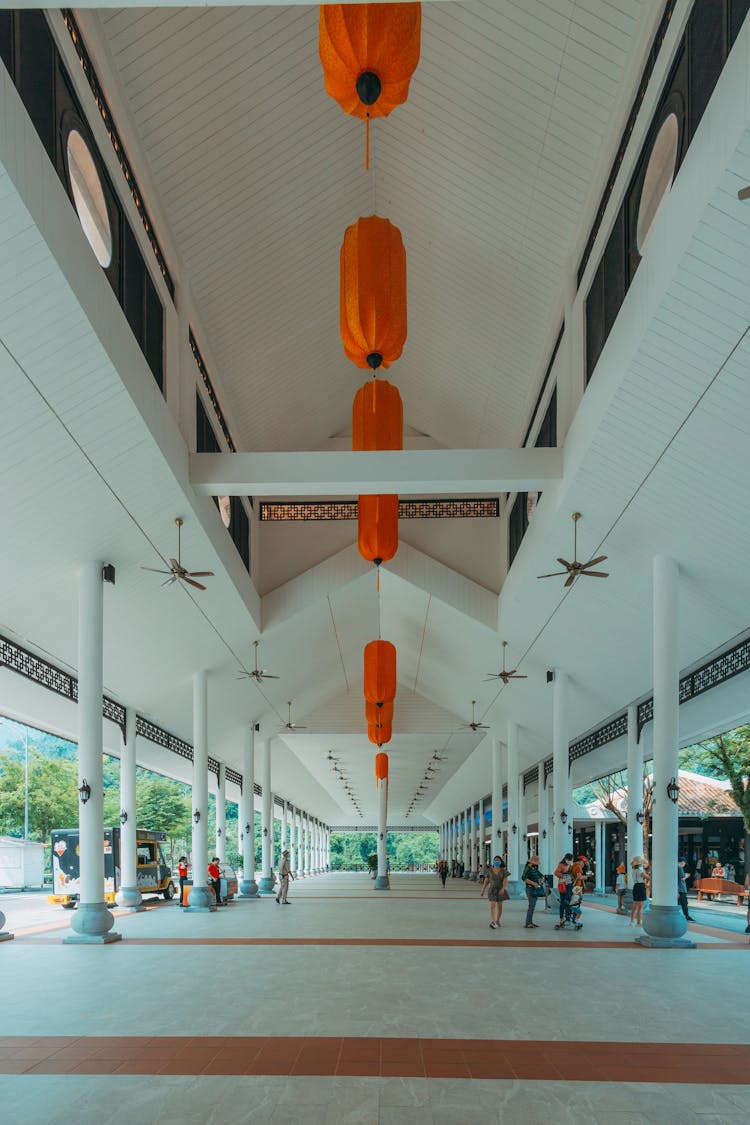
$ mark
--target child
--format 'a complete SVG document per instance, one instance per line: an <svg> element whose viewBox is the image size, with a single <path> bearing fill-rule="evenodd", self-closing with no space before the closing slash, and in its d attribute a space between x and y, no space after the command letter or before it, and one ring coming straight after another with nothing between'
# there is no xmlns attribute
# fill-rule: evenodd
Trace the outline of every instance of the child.
<svg viewBox="0 0 750 1125"><path fill-rule="evenodd" d="M581 914L582 912L582 902L584 889L582 883L576 883L573 887L570 903L571 909L571 921L577 931L582 928Z"/></svg>
<svg viewBox="0 0 750 1125"><path fill-rule="evenodd" d="M627 879L626 868L624 864L621 864L616 868L617 874L615 886L615 891L617 895L617 913L622 914L626 912L623 906L623 897L627 890Z"/></svg>

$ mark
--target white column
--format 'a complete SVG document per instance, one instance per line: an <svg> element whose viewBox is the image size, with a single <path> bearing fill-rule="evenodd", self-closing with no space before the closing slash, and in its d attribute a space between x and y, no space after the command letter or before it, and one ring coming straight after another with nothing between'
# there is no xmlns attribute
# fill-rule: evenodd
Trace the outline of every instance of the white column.
<svg viewBox="0 0 750 1125"><path fill-rule="evenodd" d="M282 853L287 847L287 802L283 798L281 808L282 808L280 834L280 849Z"/></svg>
<svg viewBox="0 0 750 1125"><path fill-rule="evenodd" d="M273 880L271 876L273 817L273 797L271 787L271 763L270 740L266 739L260 743L260 783L262 791L261 802L261 878L259 884L259 894L273 894Z"/></svg>
<svg viewBox="0 0 750 1125"><path fill-rule="evenodd" d="M85 802L79 794L80 897L78 907L71 921L73 933L65 937L65 942L99 944L120 940L121 934L110 933L114 920L104 901L103 800L103 738L102 695L103 673L103 596L102 561L84 564L79 575L78 638L79 691L78 706L79 737L78 748L79 788L85 782L90 788L90 795Z"/></svg>
<svg viewBox="0 0 750 1125"><path fill-rule="evenodd" d="M637 705L630 705L628 709L628 724L627 765L628 787L627 810L627 856L628 866L633 857L643 855L643 826L638 819L638 814L643 814L643 744L638 740L637 717Z"/></svg>
<svg viewBox="0 0 750 1125"><path fill-rule="evenodd" d="M549 789L545 786L544 767L544 760L539 765L538 791L539 795L539 813L538 817L539 825L539 852L540 868L543 874L550 873L552 869L550 865L550 840Z"/></svg>
<svg viewBox="0 0 750 1125"><path fill-rule="evenodd" d="M519 848L520 830L520 811L518 805L519 786L518 782L519 738L518 724L510 719L507 726L507 771L508 817L507 831L508 835L508 846L507 863L510 876L508 889L511 894L520 893Z"/></svg>
<svg viewBox="0 0 750 1125"><path fill-rule="evenodd" d="M208 726L207 703L207 674L204 669L193 675L193 744L192 799L192 843L191 848L192 870L192 886L189 893L187 911L204 912L216 909L207 885L208 879Z"/></svg>
<svg viewBox="0 0 750 1125"><path fill-rule="evenodd" d="M477 869L478 865L477 858L479 830L477 823L477 807L472 803L471 812L470 856L470 874L472 881L476 881L477 877Z"/></svg>
<svg viewBox="0 0 750 1125"><path fill-rule="evenodd" d="M239 823L240 843L243 859L243 877L240 887L242 898L258 899L258 888L255 878L255 824L254 783L255 771L254 767L255 733L254 724L243 729L242 764L242 773L243 779L239 810Z"/></svg>
<svg viewBox="0 0 750 1125"><path fill-rule="evenodd" d="M136 845L137 812L136 801L136 713L134 708L128 706L125 717L125 729L120 761L120 790L121 820L119 854L120 872L120 887L116 897L118 905L129 912L137 912L145 910L137 884Z"/></svg>
<svg viewBox="0 0 750 1125"><path fill-rule="evenodd" d="M289 856L289 861L293 872L296 876L296 811L294 805L289 805L289 840L288 844Z"/></svg>
<svg viewBox="0 0 750 1125"><path fill-rule="evenodd" d="M679 719L678 613L679 609L678 569L675 560L664 556L655 556L653 562L653 675L654 697L653 740L653 781L651 875L652 904L649 913L644 916L645 937L638 939L644 944L693 945L682 937L687 927L687 922L677 903L678 803L670 799L667 788L678 781Z"/></svg>
<svg viewBox="0 0 750 1125"><path fill-rule="evenodd" d="M492 739L492 841L490 851L490 864L495 855L502 855L503 810L502 801L502 742L497 738Z"/></svg>
<svg viewBox="0 0 750 1125"><path fill-rule="evenodd" d="M526 838L528 825L527 804L524 788L523 776L520 772L517 779L518 795L518 813L519 817L518 821L519 859L519 876L524 867L528 853L528 848Z"/></svg>
<svg viewBox="0 0 750 1125"><path fill-rule="evenodd" d="M312 866L315 874L320 874L320 836L319 823L317 818L313 818L313 832L312 839L313 843L312 850Z"/></svg>
<svg viewBox="0 0 750 1125"><path fill-rule="evenodd" d="M568 747L569 743L567 695L567 673L555 668L553 688L553 765L554 787L553 791L554 851L552 858L552 867L556 866L564 855L571 850L572 827L573 815L570 800ZM561 817L564 812L566 824Z"/></svg>
<svg viewBox="0 0 750 1125"><path fill-rule="evenodd" d="M373 889L378 890L388 890L387 869L387 798L388 786L382 779L379 783L378 804L378 840L377 845L378 867Z"/></svg>
<svg viewBox="0 0 750 1125"><path fill-rule="evenodd" d="M595 821L595 894L604 894L605 864L605 821Z"/></svg>
<svg viewBox="0 0 750 1125"><path fill-rule="evenodd" d="M223 864L226 858L226 786L225 765L222 761L219 766L219 773L216 800L216 853Z"/></svg>
<svg viewBox="0 0 750 1125"><path fill-rule="evenodd" d="M304 831L303 814L301 810L297 810L296 815L298 817L297 834L297 856L296 873L298 878L304 877L305 873L304 850Z"/></svg>
<svg viewBox="0 0 750 1125"><path fill-rule="evenodd" d="M486 834L485 827L485 810L484 797L479 801L479 820L477 850L475 864L478 879L485 865L484 855L485 851L485 838Z"/></svg>
<svg viewBox="0 0 750 1125"><path fill-rule="evenodd" d="M309 815L306 811L304 814L304 873L306 877L311 876L311 848L310 825L310 819Z"/></svg>
<svg viewBox="0 0 750 1125"><path fill-rule="evenodd" d="M326 867L327 871L330 871L331 861L331 832L330 827L326 827Z"/></svg>

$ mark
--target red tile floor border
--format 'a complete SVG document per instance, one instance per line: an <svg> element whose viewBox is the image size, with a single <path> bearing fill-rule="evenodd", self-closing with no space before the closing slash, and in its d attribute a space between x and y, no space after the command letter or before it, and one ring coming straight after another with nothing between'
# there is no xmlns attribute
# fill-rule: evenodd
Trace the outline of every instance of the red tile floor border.
<svg viewBox="0 0 750 1125"><path fill-rule="evenodd" d="M0 1074L75 1074L270 1075L444 1077L514 1079L532 1078L536 1081L578 1081L746 1084L750 1073L750 1045L736 1044L488 1040L454 1039L450 1040L328 1037L1 1037L0 1042ZM706 1079L706 1060L710 1060L710 1077Z"/></svg>

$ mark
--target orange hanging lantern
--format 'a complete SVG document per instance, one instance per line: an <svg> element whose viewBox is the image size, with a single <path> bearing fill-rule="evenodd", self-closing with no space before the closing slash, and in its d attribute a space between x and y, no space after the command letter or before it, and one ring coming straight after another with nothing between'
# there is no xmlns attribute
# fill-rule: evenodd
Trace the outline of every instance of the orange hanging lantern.
<svg viewBox="0 0 750 1125"><path fill-rule="evenodd" d="M366 121L368 130L366 164L369 168L369 123L372 118L387 116L395 106L402 104L408 96L410 79L419 62L421 41L421 3L416 3L371 4L327 4L320 7L319 34L319 51L327 93L339 103L343 111Z"/></svg>
<svg viewBox="0 0 750 1125"><path fill-rule="evenodd" d="M362 218L346 229L340 255L340 332L346 356L361 369L387 367L401 356L407 333L406 302L406 257L400 231L385 218L371 216Z"/></svg>
<svg viewBox="0 0 750 1125"><path fill-rule="evenodd" d="M352 412L352 451L381 450L403 450L403 409L401 397L397 388L386 380L372 379L363 385L355 395Z"/></svg>
<svg viewBox="0 0 750 1125"><path fill-rule="evenodd" d="M366 701L379 707L386 703L392 703L396 695L396 648L391 642L382 640L373 640L366 645L364 651L364 695Z"/></svg>
<svg viewBox="0 0 750 1125"><path fill-rule="evenodd" d="M375 772L377 782L388 780L388 769L389 765L388 756L386 753L378 753L375 757Z"/></svg>
<svg viewBox="0 0 750 1125"><path fill-rule="evenodd" d="M365 715L368 726L381 726L388 723L392 723L394 710L394 706L392 702L384 702L382 706L366 701L365 704Z"/></svg>
<svg viewBox="0 0 750 1125"><path fill-rule="evenodd" d="M394 557L398 548L398 495L359 495L358 500L358 547L362 557L378 566Z"/></svg>
<svg viewBox="0 0 750 1125"><path fill-rule="evenodd" d="M368 739L376 745L381 746L386 744L392 739L392 727L390 723L384 726L378 726L368 725Z"/></svg>

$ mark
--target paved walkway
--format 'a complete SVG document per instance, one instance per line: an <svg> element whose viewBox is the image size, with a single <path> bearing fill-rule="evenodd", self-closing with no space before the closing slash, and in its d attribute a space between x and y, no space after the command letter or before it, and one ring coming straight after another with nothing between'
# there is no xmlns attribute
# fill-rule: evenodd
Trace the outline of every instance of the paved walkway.
<svg viewBox="0 0 750 1125"><path fill-rule="evenodd" d="M392 892L376 893L365 875L332 875L294 882L291 907L278 907L272 898L234 904L211 915L189 915L169 903L115 921L124 942L104 948L61 945L70 917L51 907L48 918L15 928L16 940L0 946L3 1016L0 1032L0 1120L5 1124L184 1125L303 1122L307 1125L471 1125L490 1122L725 1123L750 1121L750 1051L743 986L749 968L746 937L700 924L691 928L698 950L647 950L633 944L634 929L602 903L586 902L582 931L554 932L554 916L537 907L538 930L524 930L525 901L506 903L500 930L489 930L487 906L476 884L449 880L445 892L434 875L394 876Z"/></svg>

